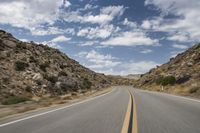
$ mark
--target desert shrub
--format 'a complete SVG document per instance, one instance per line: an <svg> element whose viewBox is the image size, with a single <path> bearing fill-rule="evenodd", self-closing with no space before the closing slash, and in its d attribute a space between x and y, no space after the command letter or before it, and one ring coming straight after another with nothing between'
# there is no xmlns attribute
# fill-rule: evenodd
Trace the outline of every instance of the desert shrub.
<svg viewBox="0 0 200 133"><path fill-rule="evenodd" d="M83 89L90 89L92 85L92 83L87 79L89 78L84 78L82 86Z"/></svg>
<svg viewBox="0 0 200 133"><path fill-rule="evenodd" d="M176 80L177 79L173 76L167 76L165 77L161 76L159 77L155 80L156 84L165 86L166 85L170 85L168 84L172 85L175 84Z"/></svg>
<svg viewBox="0 0 200 133"><path fill-rule="evenodd" d="M16 46L17 48L22 49L26 49L26 44L22 43L17 43Z"/></svg>
<svg viewBox="0 0 200 133"><path fill-rule="evenodd" d="M27 85L25 89L26 92L31 92L32 90L31 91L31 86Z"/></svg>
<svg viewBox="0 0 200 133"><path fill-rule="evenodd" d="M38 60L36 59L32 56L30 56L29 60L30 58L29 62L32 63L38 63Z"/></svg>
<svg viewBox="0 0 200 133"><path fill-rule="evenodd" d="M107 83L107 80L103 79L100 81L100 83L105 84Z"/></svg>
<svg viewBox="0 0 200 133"><path fill-rule="evenodd" d="M44 78L51 82L53 84L54 84L58 81L58 77L56 76L50 76L46 75Z"/></svg>
<svg viewBox="0 0 200 133"><path fill-rule="evenodd" d="M200 42L198 45L197 43L196 49L199 49L200 47Z"/></svg>
<svg viewBox="0 0 200 133"><path fill-rule="evenodd" d="M42 85L42 80L37 80L35 81L37 85Z"/></svg>
<svg viewBox="0 0 200 133"><path fill-rule="evenodd" d="M68 76L68 74L64 71L60 71L58 74L58 76Z"/></svg>
<svg viewBox="0 0 200 133"><path fill-rule="evenodd" d="M164 78L163 76L160 76L155 79L155 83L158 85L162 84L162 82Z"/></svg>
<svg viewBox="0 0 200 133"><path fill-rule="evenodd" d="M27 66L28 68L29 64L25 62L21 61L16 61L15 64L15 70L18 71L24 71L26 68Z"/></svg>
<svg viewBox="0 0 200 133"><path fill-rule="evenodd" d="M45 62L45 63L39 65L41 66L39 66L42 71L46 72L46 68L49 67L49 63Z"/></svg>
<svg viewBox="0 0 200 133"><path fill-rule="evenodd" d="M15 96L8 98L2 101L3 106L4 105L8 105L15 104L27 101L30 101L30 99L26 97L22 96Z"/></svg>

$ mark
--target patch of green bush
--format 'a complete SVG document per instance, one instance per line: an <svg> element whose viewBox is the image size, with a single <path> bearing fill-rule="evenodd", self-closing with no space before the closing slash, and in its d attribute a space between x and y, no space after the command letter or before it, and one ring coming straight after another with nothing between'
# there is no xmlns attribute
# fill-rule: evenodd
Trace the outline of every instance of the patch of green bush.
<svg viewBox="0 0 200 133"><path fill-rule="evenodd" d="M83 82L82 86L83 84L82 88L86 89L90 89L92 85L92 83L87 79L89 78L84 78Z"/></svg>
<svg viewBox="0 0 200 133"><path fill-rule="evenodd" d="M177 79L173 76L169 76L163 77L165 76L161 76L157 78L156 77L155 82L156 84L165 86L170 84L171 85L175 84L176 80Z"/></svg>
<svg viewBox="0 0 200 133"><path fill-rule="evenodd" d="M14 65L15 65L15 70L18 71L23 71L27 68L25 67L29 67L29 64L25 62L21 61L16 61Z"/></svg>
<svg viewBox="0 0 200 133"><path fill-rule="evenodd" d="M4 105L8 105L15 104L27 101L30 101L30 99L26 97L22 96L15 96L8 98L2 101L3 106Z"/></svg>
<svg viewBox="0 0 200 133"><path fill-rule="evenodd" d="M198 45L197 43L196 49L199 49L200 47L200 42Z"/></svg>

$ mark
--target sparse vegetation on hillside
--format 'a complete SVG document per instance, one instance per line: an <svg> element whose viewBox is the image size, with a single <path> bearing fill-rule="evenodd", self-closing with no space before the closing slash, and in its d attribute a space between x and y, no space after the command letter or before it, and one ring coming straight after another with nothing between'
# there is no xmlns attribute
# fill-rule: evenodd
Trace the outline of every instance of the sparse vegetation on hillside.
<svg viewBox="0 0 200 133"><path fill-rule="evenodd" d="M28 97L20 96L12 96L14 97L10 97L3 100L2 103L4 105L8 105L15 104L27 101L31 101L30 100Z"/></svg>
<svg viewBox="0 0 200 133"><path fill-rule="evenodd" d="M169 76L163 77L165 76L161 76L157 78L156 77L155 83L156 81L156 84L165 86L168 85L172 85L176 83L176 80L174 76Z"/></svg>
<svg viewBox="0 0 200 133"><path fill-rule="evenodd" d="M174 58L171 58L169 62L157 67L142 75L140 79L135 82L135 86L152 90L165 91L167 92L179 94L200 97L200 92L198 88L200 87L200 44L197 44L192 47L184 52L179 54ZM161 85L165 86L164 89L159 86ZM159 76L157 75L163 75L161 76L157 77ZM172 76L167 76L169 75L174 75Z"/></svg>
<svg viewBox="0 0 200 133"><path fill-rule="evenodd" d="M24 71L26 68L27 66L28 68L29 64L25 62L21 61L16 61L14 65L15 65L15 70L18 71Z"/></svg>

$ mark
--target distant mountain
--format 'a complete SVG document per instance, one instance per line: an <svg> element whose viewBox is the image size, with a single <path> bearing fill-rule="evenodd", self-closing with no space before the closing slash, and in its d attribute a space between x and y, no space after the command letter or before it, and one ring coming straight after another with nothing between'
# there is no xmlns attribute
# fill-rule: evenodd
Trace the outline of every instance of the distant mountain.
<svg viewBox="0 0 200 133"><path fill-rule="evenodd" d="M81 65L76 61L68 57L68 56L56 49L51 48L45 45L39 44L25 42L20 41L13 37L10 33L0 30L0 101L4 98L21 95L32 96L41 96L48 95L53 96L65 94L72 91L80 92L81 91L85 91L93 89L101 89L110 85L111 85L112 79L107 77L103 74L96 73Z"/></svg>
<svg viewBox="0 0 200 133"><path fill-rule="evenodd" d="M129 79L138 80L141 76L141 74L130 74L122 77Z"/></svg>
<svg viewBox="0 0 200 133"><path fill-rule="evenodd" d="M200 44L197 44L193 46L193 47L182 53L177 55L175 58L171 58L169 62L151 70L147 73L140 76L142 77L136 82L136 86L143 88L160 91L165 91L170 93L174 93L178 94L195 96L200 97Z"/></svg>

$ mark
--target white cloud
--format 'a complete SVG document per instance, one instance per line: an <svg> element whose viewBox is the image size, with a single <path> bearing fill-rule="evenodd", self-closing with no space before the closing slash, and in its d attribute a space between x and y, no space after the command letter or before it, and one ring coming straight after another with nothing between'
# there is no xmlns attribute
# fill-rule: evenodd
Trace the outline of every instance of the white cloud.
<svg viewBox="0 0 200 133"><path fill-rule="evenodd" d="M60 36L58 36L52 39L52 40L40 42L39 43L44 45L48 45L50 47L58 49L62 49L62 47L58 44L62 42L66 42L72 39L70 38L68 38L62 35Z"/></svg>
<svg viewBox="0 0 200 133"><path fill-rule="evenodd" d="M87 14L82 14L80 10L69 12L64 12L63 15L64 20L68 22L74 22L85 23L89 23L103 25L110 23L115 17L117 17L121 16L124 12L126 8L123 6L106 6L108 7L104 7L100 9L100 13L99 14L95 14L95 15L91 12L90 12Z"/></svg>
<svg viewBox="0 0 200 133"><path fill-rule="evenodd" d="M85 60L84 65L93 70L97 72L108 74L117 75L137 74L141 74L146 72L160 64L153 61L132 61L134 60L123 62L119 60L121 59L111 56L113 55L107 54L102 54L94 50L90 50L92 51L86 52L86 51L78 53L77 56Z"/></svg>
<svg viewBox="0 0 200 133"><path fill-rule="evenodd" d="M117 16L121 16L124 12L126 8L123 7L125 6L106 6L108 7L104 7L101 9L101 13L104 14L106 14L112 16L113 17Z"/></svg>
<svg viewBox="0 0 200 133"><path fill-rule="evenodd" d="M150 49L145 49L139 52L145 54L146 54L154 52Z"/></svg>
<svg viewBox="0 0 200 133"><path fill-rule="evenodd" d="M147 72L151 69L156 67L158 64L159 66L159 64L153 61L130 61L128 62L122 63L122 62L115 67L109 68L103 68L95 70L96 71L101 73L105 73L107 75L120 75L137 74L142 74Z"/></svg>
<svg viewBox="0 0 200 133"><path fill-rule="evenodd" d="M29 40L27 39L23 39L23 38L18 40L25 42L29 42Z"/></svg>
<svg viewBox="0 0 200 133"><path fill-rule="evenodd" d="M123 22L123 26L124 25L128 26L132 28L137 28L137 23L135 22L129 21L126 17Z"/></svg>
<svg viewBox="0 0 200 133"><path fill-rule="evenodd" d="M74 35L75 34L75 30L72 28L60 29L56 27L49 27L43 28L45 27L40 27L34 28L35 27L31 28L31 31L32 35L42 36L47 35L54 35L65 34L63 33Z"/></svg>
<svg viewBox="0 0 200 133"><path fill-rule="evenodd" d="M94 50L87 52L81 52L77 55L82 58L84 57L88 62L89 60L89 64L85 65L91 69L95 70L99 70L105 68L103 69L107 68L114 67L120 64L122 62L117 61L117 58L114 57L109 54L105 55L98 52Z"/></svg>
<svg viewBox="0 0 200 133"><path fill-rule="evenodd" d="M174 44L172 45L174 48L183 49L187 49L188 47L189 46L178 44Z"/></svg>
<svg viewBox="0 0 200 133"><path fill-rule="evenodd" d="M148 20L144 20L142 23L141 27L145 29L147 29L151 28L151 24Z"/></svg>
<svg viewBox="0 0 200 133"><path fill-rule="evenodd" d="M95 24L96 23L100 24L104 24L109 22L113 20L113 17L106 14L101 14L99 15L94 16L92 15L84 16L83 21L85 22L89 22Z"/></svg>
<svg viewBox="0 0 200 133"><path fill-rule="evenodd" d="M87 41L79 42L79 45L82 46L91 46L97 44L99 44L99 41L95 40L91 40L93 41Z"/></svg>
<svg viewBox="0 0 200 133"><path fill-rule="evenodd" d="M104 39L110 36L115 30L113 25L105 25L103 26L99 26L94 28L90 27L84 28L79 31L78 30L77 36L80 36L85 37L89 39L93 39L100 38Z"/></svg>
<svg viewBox="0 0 200 133"><path fill-rule="evenodd" d="M72 39L70 38L68 38L62 35L60 36L59 36L51 40L51 42L59 43L60 42L66 42Z"/></svg>
<svg viewBox="0 0 200 133"><path fill-rule="evenodd" d="M153 61L137 61L139 62L132 61L128 62L130 63L125 63L124 65L124 69L127 70L123 72L123 75L132 74L142 74L149 71L151 69L157 66L158 64L159 66L159 64Z"/></svg>
<svg viewBox="0 0 200 133"><path fill-rule="evenodd" d="M158 40L156 39L151 39L151 38L146 36L146 34L140 31L136 31L132 32L123 32L117 36L115 37L113 37L106 41L104 41L101 43L102 45L111 46L130 46L147 45L158 45Z"/></svg>
<svg viewBox="0 0 200 133"><path fill-rule="evenodd" d="M180 33L176 33L178 34L174 34L169 37L167 37L168 40L182 42L186 42L190 40L189 36L186 34Z"/></svg>
<svg viewBox="0 0 200 133"><path fill-rule="evenodd" d="M199 27L200 21L200 1L198 0L189 0L191 1L185 0L146 0L145 3L145 5L150 5L152 4L159 8L163 13L164 14L173 14L176 16L180 16L177 18L172 18L164 19L164 18L159 20L157 24L154 24L154 29L162 31L171 32L180 32L189 33L190 37L194 40L200 41L200 31L198 27Z"/></svg>
<svg viewBox="0 0 200 133"><path fill-rule="evenodd" d="M42 42L37 42L40 44L46 45L50 47L58 49L62 49L62 47L58 44L54 42L50 41L44 41Z"/></svg>
<svg viewBox="0 0 200 133"><path fill-rule="evenodd" d="M23 0L17 1L19 0L14 0L10 1L10 0L7 1L3 0L5 1L0 1L0 23L3 24L10 24L11 26L28 29L28 30L33 31L34 31L34 29L39 27L44 24L47 24L52 25L58 18L57 19L57 14L59 10L59 7L63 6L68 7L70 4L69 2L65 0L64 5L63 5L63 1L59 0L47 0L49 1L43 0L30 0L32 1Z"/></svg>

